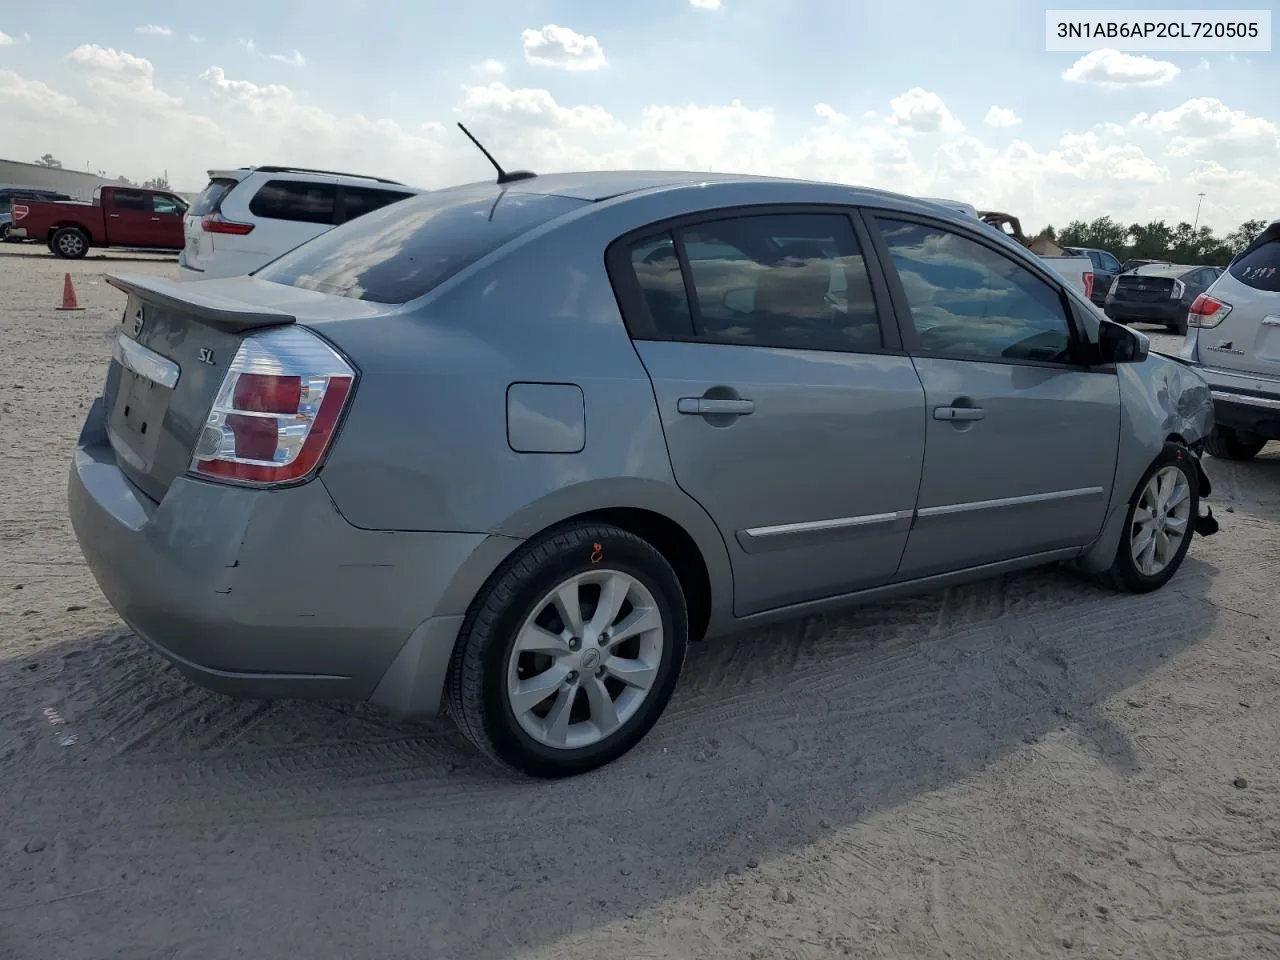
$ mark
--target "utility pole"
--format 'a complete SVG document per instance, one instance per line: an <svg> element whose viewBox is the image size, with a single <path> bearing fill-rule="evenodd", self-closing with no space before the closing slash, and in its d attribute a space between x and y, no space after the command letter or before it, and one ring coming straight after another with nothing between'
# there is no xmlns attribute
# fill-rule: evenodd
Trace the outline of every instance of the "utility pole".
<svg viewBox="0 0 1280 960"><path fill-rule="evenodd" d="M1197 194L1199 199L1197 205L1195 217L1195 221L1193 224L1193 233L1198 226L1198 221L1203 200L1206 195L1203 191Z"/></svg>

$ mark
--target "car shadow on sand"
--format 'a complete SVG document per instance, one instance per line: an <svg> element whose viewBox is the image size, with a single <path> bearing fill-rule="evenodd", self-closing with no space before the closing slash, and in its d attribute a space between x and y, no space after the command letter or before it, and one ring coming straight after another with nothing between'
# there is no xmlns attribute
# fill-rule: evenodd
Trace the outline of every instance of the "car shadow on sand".
<svg viewBox="0 0 1280 960"><path fill-rule="evenodd" d="M91 252L82 258L71 260L60 258L47 252L43 254L29 251L11 251L0 249L0 258L29 259L38 258L43 261L54 261L68 265L88 263L119 262L160 262L177 263L177 255L160 255L141 252L129 255L98 253Z"/></svg>
<svg viewBox="0 0 1280 960"><path fill-rule="evenodd" d="M1122 777L1142 774L1143 758L1110 702L1155 671L1210 634L1217 612L1206 596L1216 569L1192 558L1167 588L1145 596L1121 595L1063 570L1036 571L694 645L675 699L658 725L634 751L607 768L571 780L535 783L504 775L482 762L446 721L403 723L359 704L235 701L196 688L124 630L63 642L32 658L0 662L0 789L12 873L0 903L0 946L70 960L92 957L367 956L507 957L630 918L688 892L768 867L830 833L1024 755L1046 738L1073 737L1077 749Z"/></svg>

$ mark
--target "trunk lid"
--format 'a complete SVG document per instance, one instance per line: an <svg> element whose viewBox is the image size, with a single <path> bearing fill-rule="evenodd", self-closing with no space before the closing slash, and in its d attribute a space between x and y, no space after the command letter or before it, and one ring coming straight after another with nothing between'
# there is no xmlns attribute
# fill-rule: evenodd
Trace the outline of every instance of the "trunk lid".
<svg viewBox="0 0 1280 960"><path fill-rule="evenodd" d="M1280 221L1275 221L1258 235L1232 262L1206 292L1207 296L1229 305L1231 309L1217 327L1200 329L1198 337L1198 349L1201 362L1224 369L1272 377L1280 376Z"/></svg>
<svg viewBox="0 0 1280 960"><path fill-rule="evenodd" d="M1117 276L1112 294L1114 300L1130 302L1151 303L1171 300L1174 287L1175 278L1168 276L1156 276L1130 273Z"/></svg>
<svg viewBox="0 0 1280 960"><path fill-rule="evenodd" d="M114 333L112 351L104 393L108 435L120 469L149 497L159 502L174 479L186 472L212 403L243 337L257 328L294 323L296 317L285 311L232 299L220 291L196 289L217 282L181 283L158 278L110 275L106 281L126 293L129 299Z"/></svg>
<svg viewBox="0 0 1280 960"><path fill-rule="evenodd" d="M244 173L240 171L209 171L210 181L190 206L184 220L184 256L186 265L197 270L205 270L205 262L213 256L215 245L214 235L205 231L202 225L203 217L219 212L223 198L240 183Z"/></svg>
<svg viewBox="0 0 1280 960"><path fill-rule="evenodd" d="M1198 333L1199 355L1203 363L1224 369L1275 377L1280 376L1280 292L1264 291L1248 286L1227 271L1207 290L1207 295L1231 306L1231 310L1217 327L1202 329Z"/></svg>

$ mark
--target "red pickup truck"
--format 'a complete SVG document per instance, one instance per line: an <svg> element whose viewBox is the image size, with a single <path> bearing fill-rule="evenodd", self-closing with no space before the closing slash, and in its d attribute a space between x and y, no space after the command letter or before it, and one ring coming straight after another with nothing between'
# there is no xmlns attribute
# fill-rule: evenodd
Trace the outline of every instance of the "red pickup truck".
<svg viewBox="0 0 1280 960"><path fill-rule="evenodd" d="M84 257L91 247L120 247L180 252L185 245L184 218L189 204L173 193L139 188L104 186L96 189L93 201L15 202L12 206L13 221L9 231L10 236L45 240L51 252L60 258L74 259Z"/></svg>

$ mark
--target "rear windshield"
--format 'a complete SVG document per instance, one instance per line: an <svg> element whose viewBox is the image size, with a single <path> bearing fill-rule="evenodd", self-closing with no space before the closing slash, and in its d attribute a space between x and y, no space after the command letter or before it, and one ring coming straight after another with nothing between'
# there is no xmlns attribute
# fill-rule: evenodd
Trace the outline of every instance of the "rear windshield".
<svg viewBox="0 0 1280 960"><path fill-rule="evenodd" d="M504 192L494 183L436 191L395 203L366 214L300 246L260 269L255 275L271 282L379 303L403 303L423 295L500 246L542 224L584 205L588 201L558 196Z"/></svg>
<svg viewBox="0 0 1280 960"><path fill-rule="evenodd" d="M1228 270L1235 279L1250 287L1267 292L1280 292L1280 224L1270 226L1257 238L1252 245L1231 263Z"/></svg>
<svg viewBox="0 0 1280 960"><path fill-rule="evenodd" d="M203 217L213 212L223 198L239 182L231 178L215 178L210 181L193 202L187 212L190 215Z"/></svg>
<svg viewBox="0 0 1280 960"><path fill-rule="evenodd" d="M1134 275L1160 277L1178 277L1192 268L1160 263L1139 266L1130 272Z"/></svg>

